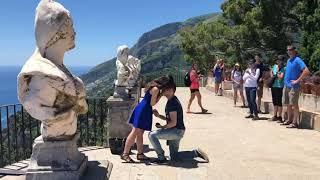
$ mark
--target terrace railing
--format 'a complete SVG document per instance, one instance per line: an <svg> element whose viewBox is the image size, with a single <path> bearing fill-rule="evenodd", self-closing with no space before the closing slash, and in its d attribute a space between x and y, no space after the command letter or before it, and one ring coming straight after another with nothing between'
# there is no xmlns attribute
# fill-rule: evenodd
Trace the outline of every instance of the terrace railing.
<svg viewBox="0 0 320 180"><path fill-rule="evenodd" d="M0 106L0 115L1 119L0 128L0 167L2 167L29 158L32 152L32 147L34 139L41 135L40 130L41 122L31 117L23 108L21 104L8 105ZM107 98L95 98L93 99L87 99L89 110L87 114L78 116L78 132L80 133L80 137L77 144L81 147L92 146L101 146L106 147L108 146L107 141L107 104L106 102Z"/></svg>

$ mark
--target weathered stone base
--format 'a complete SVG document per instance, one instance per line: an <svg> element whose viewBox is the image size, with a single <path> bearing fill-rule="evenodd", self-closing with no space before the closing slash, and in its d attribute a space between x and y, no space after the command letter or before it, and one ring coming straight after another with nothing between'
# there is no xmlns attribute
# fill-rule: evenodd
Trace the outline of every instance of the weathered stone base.
<svg viewBox="0 0 320 180"><path fill-rule="evenodd" d="M316 112L308 109L305 109L306 105L301 105L301 102L300 103L300 116L298 122L299 128L306 129L312 129L318 131L320 131L320 114L317 110ZM270 89L266 88L265 87L264 93L264 97L263 95L261 110L264 112L268 113L273 114L274 110L273 105L271 98ZM233 90L225 90L223 94L223 96L228 98L233 99ZM207 84L206 89L210 91L214 91L214 89L212 85L208 85ZM302 95L299 97L303 97L298 100L303 102L302 103L306 103L305 102L306 95ZM313 100L309 102L317 101L315 102L318 103L317 100ZM313 95L308 95L311 96ZM308 103L311 104L313 103Z"/></svg>
<svg viewBox="0 0 320 180"><path fill-rule="evenodd" d="M129 98L129 90L127 86L115 86L114 94L113 97L118 98Z"/></svg>
<svg viewBox="0 0 320 180"><path fill-rule="evenodd" d="M134 98L128 99L117 98L113 97L109 97L107 101L108 107L108 120L109 124L108 131L108 137L111 138L126 138L129 134L130 133L132 128L130 124L128 124L128 121L131 115L133 107L134 107L136 102Z"/></svg>
<svg viewBox="0 0 320 180"><path fill-rule="evenodd" d="M35 141L33 147L33 151L28 169L27 171L26 180L59 180L63 179L68 180L79 180L84 173L87 167L87 162L88 160L86 156L78 151L77 144L77 140L79 137L79 135L75 135L73 139L66 141L43 141L42 136L39 136Z"/></svg>

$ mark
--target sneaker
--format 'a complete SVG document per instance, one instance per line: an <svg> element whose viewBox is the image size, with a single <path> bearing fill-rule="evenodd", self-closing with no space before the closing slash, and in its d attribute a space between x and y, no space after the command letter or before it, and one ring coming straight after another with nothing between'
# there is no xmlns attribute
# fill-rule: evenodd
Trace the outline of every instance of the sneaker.
<svg viewBox="0 0 320 180"><path fill-rule="evenodd" d="M153 159L152 163L161 164L163 164L167 162L167 159L160 159L158 158L154 160Z"/></svg>
<svg viewBox="0 0 320 180"><path fill-rule="evenodd" d="M207 113L208 111L208 110L203 108L202 111L202 113Z"/></svg>
<svg viewBox="0 0 320 180"><path fill-rule="evenodd" d="M209 158L207 154L202 150L199 148L196 150L196 152L199 158L204 159L202 160L206 160L204 161L208 163L209 162Z"/></svg>
<svg viewBox="0 0 320 180"><path fill-rule="evenodd" d="M283 121L282 117L280 116L281 117L277 117L277 123L282 123Z"/></svg>
<svg viewBox="0 0 320 180"><path fill-rule="evenodd" d="M251 114L247 116L244 118L250 119L248 118L253 118L254 116Z"/></svg>
<svg viewBox="0 0 320 180"><path fill-rule="evenodd" d="M278 117L274 116L268 120L271 121L277 121L278 119Z"/></svg>
<svg viewBox="0 0 320 180"><path fill-rule="evenodd" d="M255 116L254 116L252 120L255 120L253 121L258 120L260 119L257 115Z"/></svg>

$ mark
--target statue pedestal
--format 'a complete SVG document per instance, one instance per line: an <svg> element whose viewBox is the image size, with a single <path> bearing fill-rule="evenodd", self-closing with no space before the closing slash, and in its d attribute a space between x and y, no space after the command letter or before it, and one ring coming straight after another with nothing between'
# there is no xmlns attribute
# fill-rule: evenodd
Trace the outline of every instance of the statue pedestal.
<svg viewBox="0 0 320 180"><path fill-rule="evenodd" d="M128 122L132 112L132 110L136 104L136 98L116 98L112 96L107 100L108 108L108 116L107 114L109 124L108 129L108 140L111 151L113 154L117 154L122 153L122 146L123 142L127 137L131 131L132 129L131 125Z"/></svg>
<svg viewBox="0 0 320 180"><path fill-rule="evenodd" d="M113 97L118 98L129 98L130 96L130 91L129 93L130 89L127 87L129 86L115 86L114 94Z"/></svg>
<svg viewBox="0 0 320 180"><path fill-rule="evenodd" d="M76 134L71 140L61 141L43 141L42 135L35 139L33 146L33 154L32 152L30 163L27 171L26 180L59 180L63 179L70 180L79 180L86 170L87 168L87 162L88 160L86 156L78 151L77 145L77 141L79 137L79 134Z"/></svg>

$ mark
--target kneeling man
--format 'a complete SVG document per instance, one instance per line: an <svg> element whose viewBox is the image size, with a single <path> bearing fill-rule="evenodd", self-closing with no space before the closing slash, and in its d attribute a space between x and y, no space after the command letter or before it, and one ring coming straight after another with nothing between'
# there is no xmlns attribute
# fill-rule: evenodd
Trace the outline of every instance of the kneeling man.
<svg viewBox="0 0 320 180"><path fill-rule="evenodd" d="M169 146L170 156L170 160L178 160L182 158L194 158L198 157L203 159L207 162L209 162L208 156L200 149L195 150L186 152L178 152L179 148L180 140L184 137L185 129L183 117L183 109L179 100L175 95L176 87L174 86L167 89L162 92L162 95L166 96L168 100L165 109L166 116L160 115L156 109L153 110L154 115L159 118L166 121L166 125L161 125L157 122L156 127L160 129L150 132L149 135L149 139L157 154L158 158L155 162L158 163L163 163L167 161L164 155L164 150L163 150L159 141L161 139L166 140Z"/></svg>

